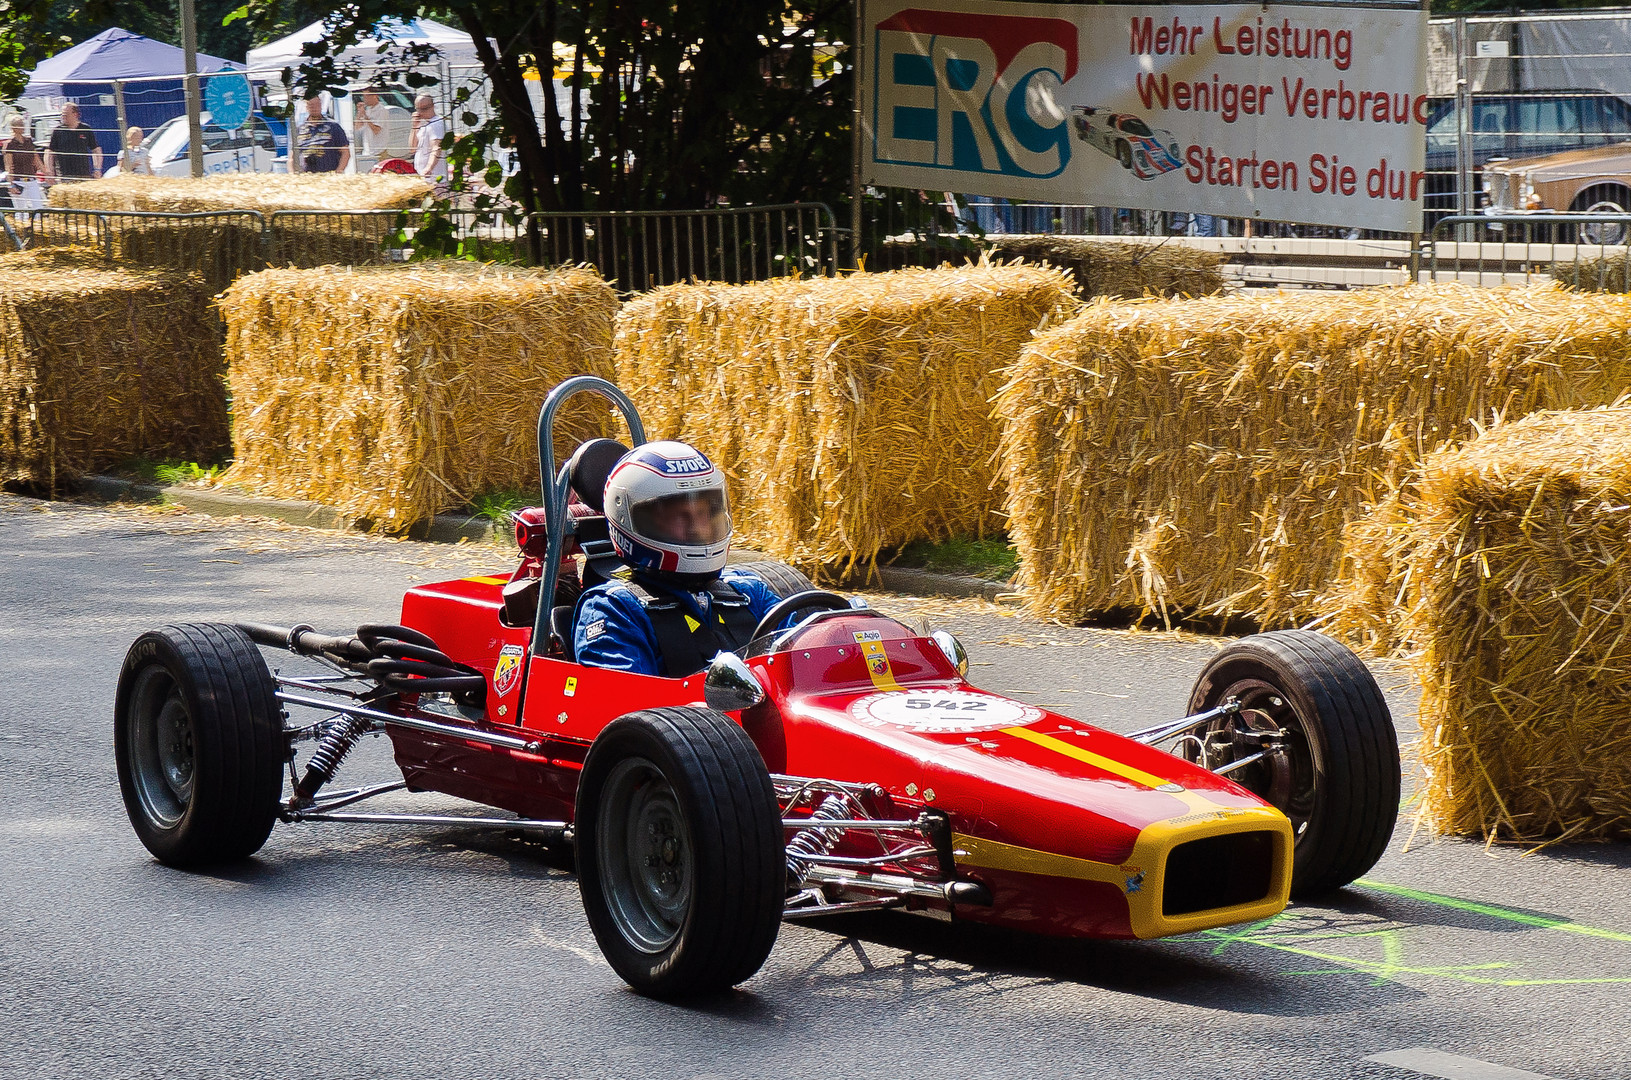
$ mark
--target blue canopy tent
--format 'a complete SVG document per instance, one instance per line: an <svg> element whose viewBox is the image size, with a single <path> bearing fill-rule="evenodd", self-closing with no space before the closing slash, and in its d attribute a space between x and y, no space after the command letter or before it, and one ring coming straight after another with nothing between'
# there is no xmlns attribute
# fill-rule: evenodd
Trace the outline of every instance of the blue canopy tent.
<svg viewBox="0 0 1631 1080"><path fill-rule="evenodd" d="M113 81L140 80L123 87L127 123L151 131L163 122L186 112L185 93L181 74L185 69L184 51L179 48L114 27L49 58L33 69L24 97L62 97L79 104L82 122L94 131L104 154L104 168L112 165L121 143ZM243 70L243 65L200 53L197 57L197 69L204 73L226 69Z"/></svg>

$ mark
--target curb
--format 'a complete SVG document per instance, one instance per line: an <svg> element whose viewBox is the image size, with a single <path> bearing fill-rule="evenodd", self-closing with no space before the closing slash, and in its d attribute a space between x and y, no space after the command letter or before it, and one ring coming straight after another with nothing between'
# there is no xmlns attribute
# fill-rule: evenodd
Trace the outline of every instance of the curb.
<svg viewBox="0 0 1631 1080"><path fill-rule="evenodd" d="M255 516L272 518L293 524L339 531L356 531L359 520L336 509L313 502L279 499L184 485L155 485L99 475L86 475L78 481L78 494L99 502L162 502L212 516ZM1014 586L972 576L937 573L925 570L879 565L871 572L857 569L840 577L840 585L863 588L873 586L910 595L968 597L991 600L1014 593ZM443 513L408 530L408 538L432 542L487 541L508 535L508 530L498 530L488 519ZM749 549L733 550L732 561L753 561L767 557Z"/></svg>
<svg viewBox="0 0 1631 1080"><path fill-rule="evenodd" d="M98 501L164 502L212 516L248 515L272 518L294 524L340 531L355 531L359 520L334 508L311 502L273 498L185 485L153 485L104 476L85 476L79 480L79 493ZM485 541L493 538L495 530L491 522L483 518L443 514L414 526L407 534L409 538L434 542L455 543L460 540Z"/></svg>

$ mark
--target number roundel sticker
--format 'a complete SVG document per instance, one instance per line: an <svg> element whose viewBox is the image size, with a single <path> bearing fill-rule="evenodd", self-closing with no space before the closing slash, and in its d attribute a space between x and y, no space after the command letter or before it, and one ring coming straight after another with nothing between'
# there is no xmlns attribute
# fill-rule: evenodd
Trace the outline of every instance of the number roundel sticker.
<svg viewBox="0 0 1631 1080"><path fill-rule="evenodd" d="M955 733L986 731L1031 724L1042 717L1042 710L1010 700L962 690L926 689L878 693L857 700L848 707L852 719L871 726L892 726L924 732Z"/></svg>

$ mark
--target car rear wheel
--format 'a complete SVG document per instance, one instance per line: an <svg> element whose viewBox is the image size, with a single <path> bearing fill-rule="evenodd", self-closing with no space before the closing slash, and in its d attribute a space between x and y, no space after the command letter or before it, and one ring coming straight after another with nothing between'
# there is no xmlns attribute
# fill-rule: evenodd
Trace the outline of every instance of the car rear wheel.
<svg viewBox="0 0 1631 1080"><path fill-rule="evenodd" d="M1265 749L1264 733L1277 733L1282 748L1225 774L1288 815L1295 837L1292 895L1313 896L1346 886L1371 868L1384 852L1396 821L1401 782L1397 737L1387 706L1372 674L1349 649L1321 634L1294 629L1250 636L1223 649L1204 668L1188 700L1191 715L1233 699L1241 704L1239 714L1216 721L1178 749L1182 755L1217 771Z"/></svg>
<svg viewBox="0 0 1631 1080"><path fill-rule="evenodd" d="M122 795L134 829L144 845L160 861L179 868L248 858L264 844L276 819L284 758L281 712L271 675L257 647L236 627L219 624L182 624L144 633L129 649L119 678L115 709L115 757Z"/></svg>
<svg viewBox="0 0 1631 1080"><path fill-rule="evenodd" d="M1575 212L1599 214L1625 214L1631 210L1631 190L1621 185L1606 184L1592 186L1579 195L1571 208ZM1616 245L1626 242L1628 231L1625 222L1597 222L1580 224L1579 229L1579 242L1601 245Z"/></svg>
<svg viewBox="0 0 1631 1080"><path fill-rule="evenodd" d="M726 716L700 707L648 709L621 717L601 731L586 759L577 797L576 822L577 863L586 915L602 952L616 973L638 992L657 998L679 998L723 991L751 977L767 958L778 933L786 891L785 848L779 808L766 766L746 733Z"/></svg>
<svg viewBox="0 0 1631 1080"><path fill-rule="evenodd" d="M784 598L798 593L816 590L814 583L803 573L782 562L771 560L764 560L737 564L732 564L731 569L751 572L760 578L780 597Z"/></svg>

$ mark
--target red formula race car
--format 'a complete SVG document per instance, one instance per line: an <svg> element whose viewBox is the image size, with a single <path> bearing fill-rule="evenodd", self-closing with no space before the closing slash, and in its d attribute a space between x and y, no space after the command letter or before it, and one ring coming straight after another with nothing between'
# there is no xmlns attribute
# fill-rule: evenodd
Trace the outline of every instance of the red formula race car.
<svg viewBox="0 0 1631 1080"><path fill-rule="evenodd" d="M784 918L893 907L1054 935L1147 939L1269 917L1291 896L1340 888L1374 865L1391 835L1401 785L1395 732L1377 683L1350 651L1316 633L1280 632L1248 637L1221 650L1198 676L1187 716L1128 738L978 689L966 681L967 656L948 632L921 632L809 583L780 563L758 567L784 599L765 615L748 646L688 678L647 677L581 665L571 656L571 601L583 586L618 570L598 508L607 470L623 448L600 439L555 470L551 434L561 403L580 390L600 393L621 411L637 444L645 440L634 405L610 383L584 375L560 385L545 402L538 426L546 507L518 515L519 565L512 573L418 586L404 596L400 626L361 626L353 636L326 636L307 626L181 624L144 633L127 653L116 696L116 758L124 798L138 837L159 860L181 867L250 856L279 822L341 821L498 824L573 845L587 918L610 965L637 991L664 998L721 990L749 978L765 961ZM517 814L500 818L357 812L354 804L402 788L443 793ZM330 785L342 759L363 734L389 735L402 781L340 791ZM327 675L273 675L257 645L285 649L323 662Z"/></svg>

